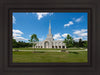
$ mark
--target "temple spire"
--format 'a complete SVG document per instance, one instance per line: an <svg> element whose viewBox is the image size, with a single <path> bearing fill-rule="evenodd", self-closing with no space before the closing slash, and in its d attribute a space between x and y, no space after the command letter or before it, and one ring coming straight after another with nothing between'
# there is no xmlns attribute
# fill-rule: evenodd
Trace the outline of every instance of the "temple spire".
<svg viewBox="0 0 100 75"><path fill-rule="evenodd" d="M51 34L51 21L49 19L49 34Z"/></svg>

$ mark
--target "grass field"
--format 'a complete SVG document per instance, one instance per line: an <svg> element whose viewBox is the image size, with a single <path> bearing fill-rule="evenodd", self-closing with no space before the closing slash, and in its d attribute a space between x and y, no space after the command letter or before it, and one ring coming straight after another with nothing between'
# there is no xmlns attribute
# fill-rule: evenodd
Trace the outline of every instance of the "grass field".
<svg viewBox="0 0 100 75"><path fill-rule="evenodd" d="M83 63L88 62L87 59L87 51L83 51L79 52L81 51L75 52L68 52L70 53L62 52L42 52L38 53L28 52L17 52L13 51L13 62L16 63L36 63L34 62L38 63L36 62L41 63L56 62L60 63L63 62L61 63L66 62L73 63L74 62L79 63Z"/></svg>

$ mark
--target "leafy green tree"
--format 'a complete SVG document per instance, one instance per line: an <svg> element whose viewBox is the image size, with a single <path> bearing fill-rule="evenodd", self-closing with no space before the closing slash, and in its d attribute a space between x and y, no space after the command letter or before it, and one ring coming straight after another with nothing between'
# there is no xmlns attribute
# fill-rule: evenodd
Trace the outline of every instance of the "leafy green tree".
<svg viewBox="0 0 100 75"><path fill-rule="evenodd" d="M73 47L79 47L79 42L75 41L73 43Z"/></svg>
<svg viewBox="0 0 100 75"><path fill-rule="evenodd" d="M67 48L72 47L73 46L73 42L74 42L73 38L68 34L64 41L62 41L66 44Z"/></svg>
<svg viewBox="0 0 100 75"><path fill-rule="evenodd" d="M31 39L28 41L31 42L33 45L35 51L36 42L40 40L38 39L36 34L32 34L34 35L31 35Z"/></svg>
<svg viewBox="0 0 100 75"><path fill-rule="evenodd" d="M12 43L13 48L16 48L17 47L17 43L15 39L14 40L13 38Z"/></svg>
<svg viewBox="0 0 100 75"><path fill-rule="evenodd" d="M83 45L86 49L88 45L88 42L87 41L83 41Z"/></svg>
<svg viewBox="0 0 100 75"><path fill-rule="evenodd" d="M82 47L83 45L82 39L80 37L79 42L79 47Z"/></svg>
<svg viewBox="0 0 100 75"><path fill-rule="evenodd" d="M12 47L14 48L27 47L32 47L32 43L27 43L22 41L18 41L18 43L13 37L12 42Z"/></svg>

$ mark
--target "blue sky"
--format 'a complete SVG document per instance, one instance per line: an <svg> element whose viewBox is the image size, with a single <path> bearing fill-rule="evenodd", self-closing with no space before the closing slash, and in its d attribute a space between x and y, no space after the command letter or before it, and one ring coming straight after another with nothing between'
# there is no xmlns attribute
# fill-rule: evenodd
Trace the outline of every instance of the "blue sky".
<svg viewBox="0 0 100 75"><path fill-rule="evenodd" d="M77 41L81 38L83 40L87 40L87 31L88 27L87 29L88 23L88 13L86 12L65 12L67 13L59 12L13 12L13 17L12 15L13 21L12 20L13 28L13 35L14 39L16 39L18 41L23 41L28 42L28 39L29 41L31 35L33 34L37 34L37 36L41 42L42 41L45 40L46 36L47 37L49 26L49 19L51 22L51 29L53 36L54 39L57 40L64 40L69 33L73 38L73 39Z"/></svg>

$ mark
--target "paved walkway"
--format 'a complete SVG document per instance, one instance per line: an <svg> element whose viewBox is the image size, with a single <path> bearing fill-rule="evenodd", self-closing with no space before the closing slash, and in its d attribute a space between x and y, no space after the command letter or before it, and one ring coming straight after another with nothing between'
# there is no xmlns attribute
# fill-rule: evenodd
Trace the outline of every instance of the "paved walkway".
<svg viewBox="0 0 100 75"><path fill-rule="evenodd" d="M61 50L36 50L34 51L43 52L61 52ZM65 50L68 51L75 51L73 52L82 51L88 51L86 49L84 50ZM28 52L33 51L35 50L33 50L17 50L19 51L30 51ZM15 51L16 51L16 50L12 50Z"/></svg>

